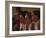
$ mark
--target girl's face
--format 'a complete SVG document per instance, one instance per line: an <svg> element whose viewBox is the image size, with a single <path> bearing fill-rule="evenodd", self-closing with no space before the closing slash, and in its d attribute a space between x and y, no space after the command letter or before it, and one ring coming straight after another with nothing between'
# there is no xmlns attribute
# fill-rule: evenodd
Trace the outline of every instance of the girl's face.
<svg viewBox="0 0 46 38"><path fill-rule="evenodd" d="M37 20L39 19L37 15L35 17L35 21L39 21Z"/></svg>
<svg viewBox="0 0 46 38"><path fill-rule="evenodd" d="M37 21L38 20L38 16L34 14L32 14L32 21Z"/></svg>
<svg viewBox="0 0 46 38"><path fill-rule="evenodd" d="M21 14L20 17L21 21L23 18L23 16Z"/></svg>
<svg viewBox="0 0 46 38"><path fill-rule="evenodd" d="M21 14L20 17L20 22L23 22L24 18Z"/></svg>
<svg viewBox="0 0 46 38"><path fill-rule="evenodd" d="M29 17L26 13L25 18L26 20L30 18Z"/></svg>
<svg viewBox="0 0 46 38"><path fill-rule="evenodd" d="M19 13L16 13L16 20L19 20Z"/></svg>
<svg viewBox="0 0 46 38"><path fill-rule="evenodd" d="M32 20L32 22L35 18L35 17L34 13L31 14Z"/></svg>

